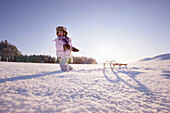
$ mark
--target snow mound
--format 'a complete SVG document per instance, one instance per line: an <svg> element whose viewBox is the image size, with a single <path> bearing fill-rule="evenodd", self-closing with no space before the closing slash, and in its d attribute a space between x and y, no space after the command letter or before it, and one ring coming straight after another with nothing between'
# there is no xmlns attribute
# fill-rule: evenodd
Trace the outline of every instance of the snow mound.
<svg viewBox="0 0 170 113"><path fill-rule="evenodd" d="M32 112L39 113L57 113L55 112L64 113L95 112L99 113L104 112L125 112L129 113L134 112L159 112L166 113L170 112L170 60L161 60L154 62L136 63L128 64L128 69L124 68L120 69L116 67L114 70L109 68L109 64L104 71L103 65L84 65L80 64L71 65L75 70L68 72L61 72L58 64L45 64L23 63L18 63L0 62L0 112L4 113L8 112L23 113L21 112L28 113Z"/></svg>
<svg viewBox="0 0 170 113"><path fill-rule="evenodd" d="M156 60L154 59L165 60L170 60L170 53L166 54L164 54L153 57L145 58L139 61L141 61L141 62L145 61Z"/></svg>

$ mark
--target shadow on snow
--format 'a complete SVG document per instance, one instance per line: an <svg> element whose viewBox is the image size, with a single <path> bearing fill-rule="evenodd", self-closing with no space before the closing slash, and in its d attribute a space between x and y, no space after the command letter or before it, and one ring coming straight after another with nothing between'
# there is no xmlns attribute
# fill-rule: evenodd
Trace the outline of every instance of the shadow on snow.
<svg viewBox="0 0 170 113"><path fill-rule="evenodd" d="M61 71L55 71L53 72L48 72L40 74L29 75L23 76L11 77L13 78L0 79L0 83L5 83L3 82L11 81L22 80L35 78L44 76L54 74L58 74L63 72ZM59 76L59 78L63 78L63 76Z"/></svg>
<svg viewBox="0 0 170 113"><path fill-rule="evenodd" d="M103 69L103 73L106 79L110 82L115 83L122 82L128 86L132 88L141 92L143 92L147 95L153 95L151 91L143 84L137 80L135 79L136 75L140 74L141 73L143 72L133 71L121 71L115 72L112 67L111 69L113 73L113 75L115 75L117 79L115 80L111 80L108 76L105 71L105 69ZM135 81L138 85L139 86L134 86L131 84L130 84L121 78L118 73L124 73L125 74Z"/></svg>

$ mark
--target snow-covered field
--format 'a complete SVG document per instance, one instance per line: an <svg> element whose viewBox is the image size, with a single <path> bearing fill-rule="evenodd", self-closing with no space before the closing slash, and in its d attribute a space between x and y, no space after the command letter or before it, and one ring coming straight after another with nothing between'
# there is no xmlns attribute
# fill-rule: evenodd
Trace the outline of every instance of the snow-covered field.
<svg viewBox="0 0 170 113"><path fill-rule="evenodd" d="M103 65L100 64L96 65L71 65L76 69L69 72L61 72L58 64L45 64L23 63L4 62L0 62L0 113L10 113L8 112L16 113L29 113L33 112L40 113L61 112L68 113L93 112L99 113L104 112L130 112L157 112L166 113L170 112L170 59L162 60L158 58L152 60L140 62L135 62L128 65L128 69L123 68L119 69L117 68L113 70L109 68L109 64L105 70L103 70Z"/></svg>

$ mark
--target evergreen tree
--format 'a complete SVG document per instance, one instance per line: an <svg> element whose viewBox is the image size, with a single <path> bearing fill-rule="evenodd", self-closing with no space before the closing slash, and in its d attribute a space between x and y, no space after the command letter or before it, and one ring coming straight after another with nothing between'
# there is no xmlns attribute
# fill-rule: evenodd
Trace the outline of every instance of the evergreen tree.
<svg viewBox="0 0 170 113"><path fill-rule="evenodd" d="M16 46L9 43L8 42L6 39L5 42L3 41L0 42L0 52L1 60L4 61L15 61L15 58L20 55L21 55L21 53L17 48Z"/></svg>

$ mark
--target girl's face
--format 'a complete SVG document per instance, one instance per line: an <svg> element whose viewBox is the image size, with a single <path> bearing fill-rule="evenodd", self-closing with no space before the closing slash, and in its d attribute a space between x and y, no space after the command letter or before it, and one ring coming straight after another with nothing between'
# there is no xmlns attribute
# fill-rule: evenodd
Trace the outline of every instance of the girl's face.
<svg viewBox="0 0 170 113"><path fill-rule="evenodd" d="M58 36L63 37L64 35L63 31L58 31Z"/></svg>

